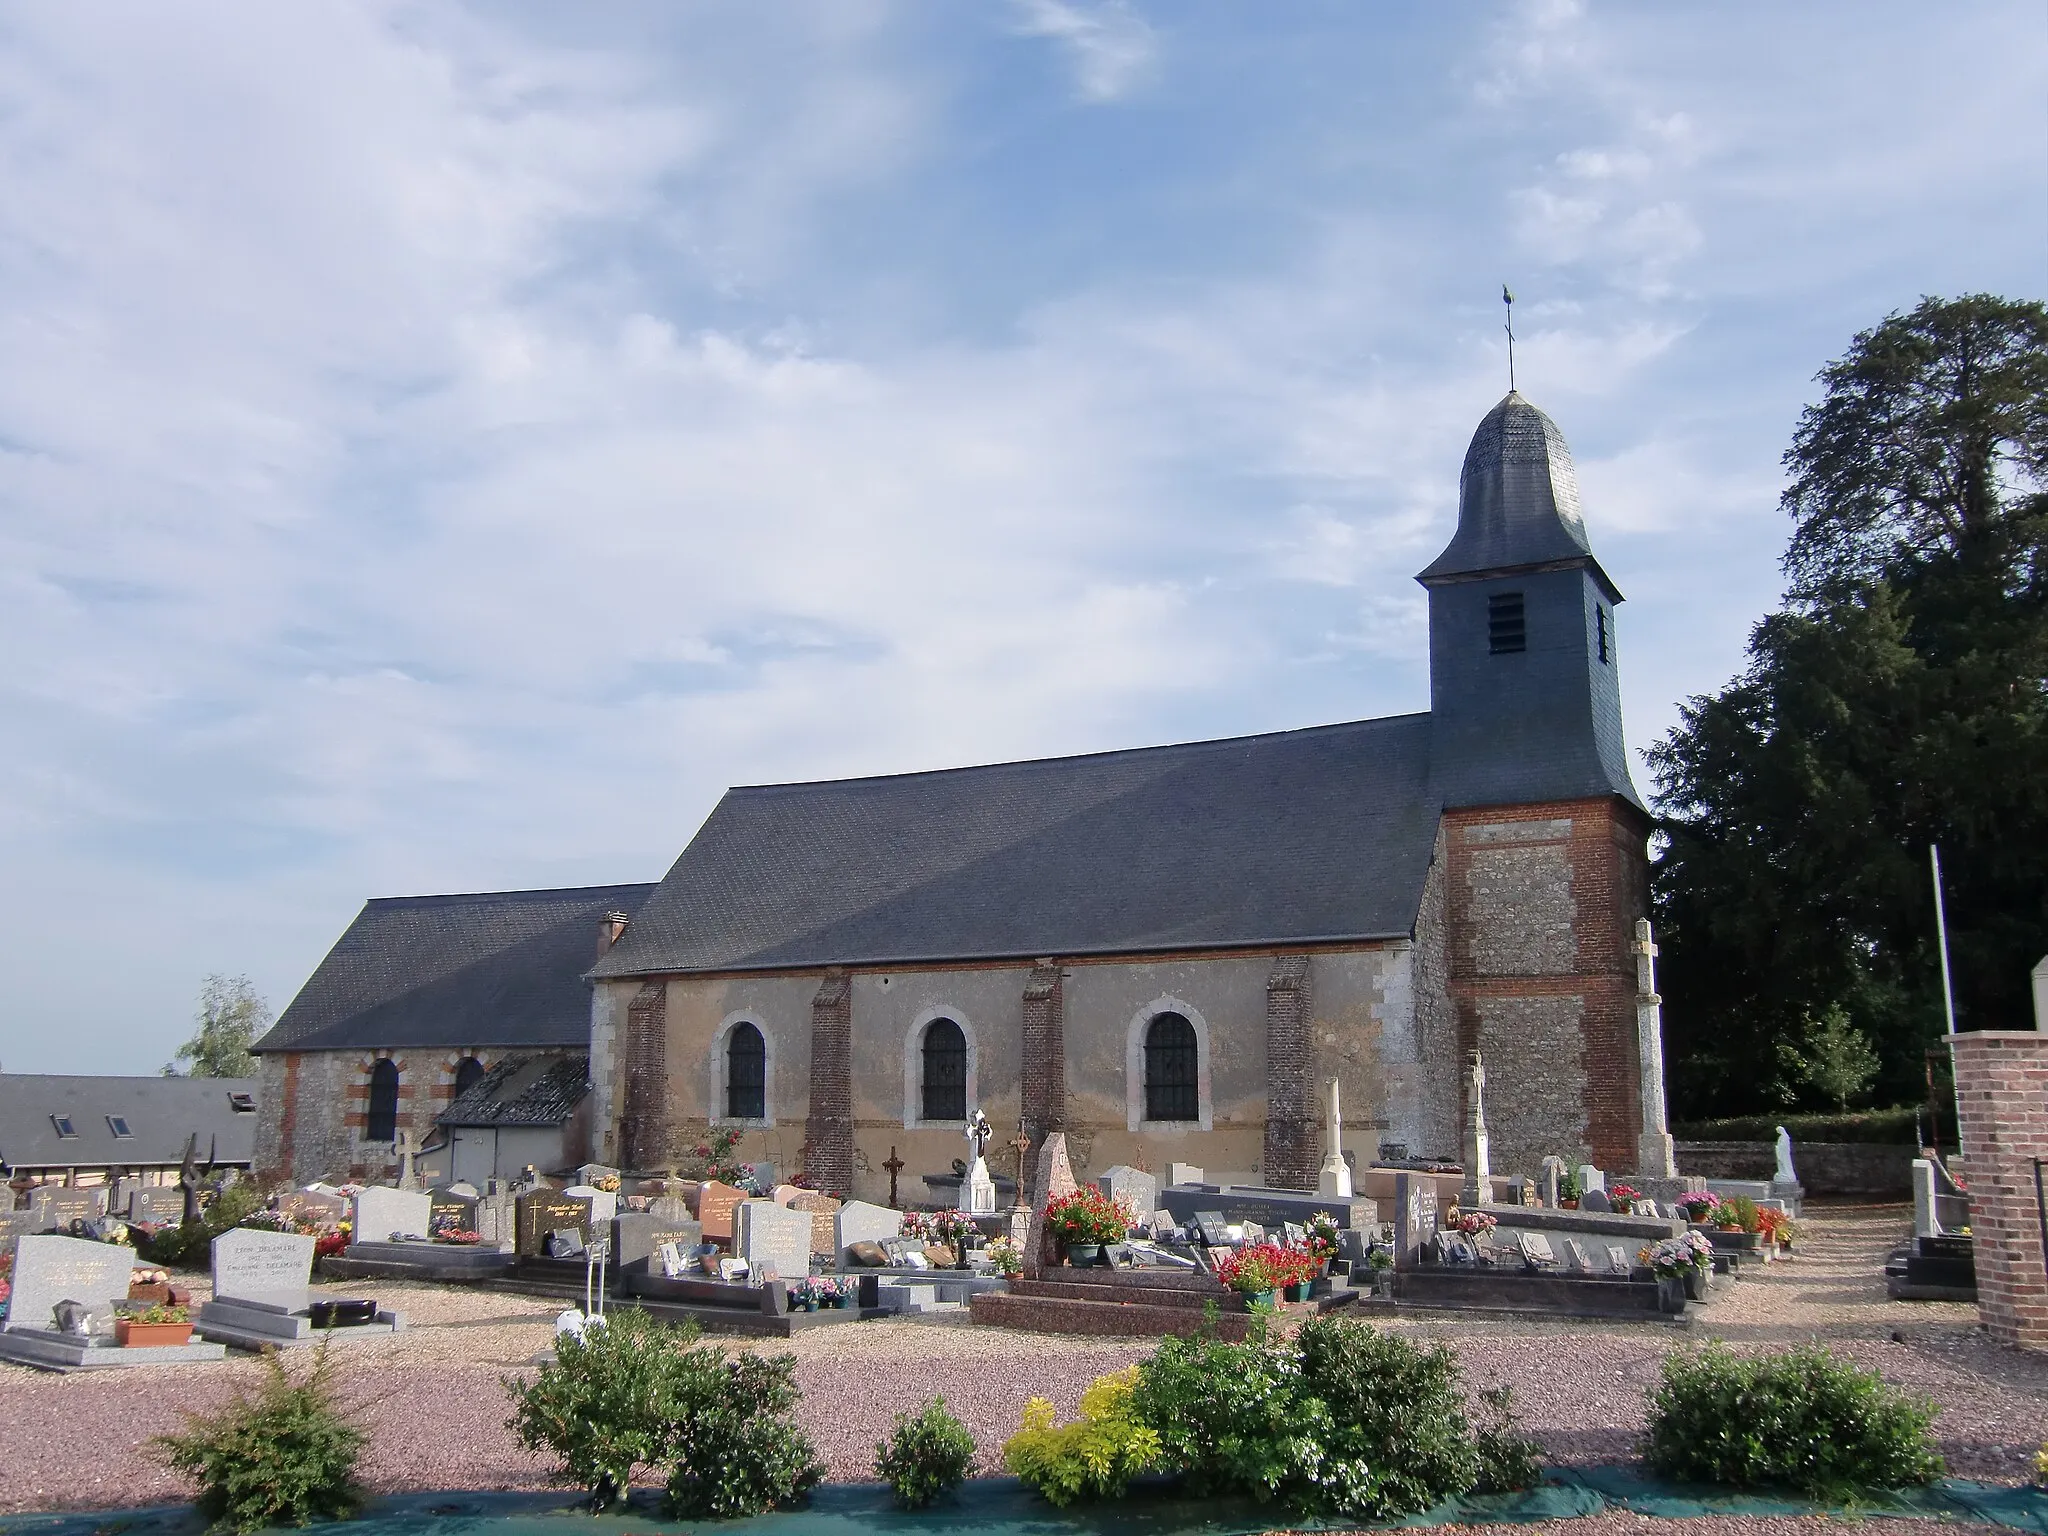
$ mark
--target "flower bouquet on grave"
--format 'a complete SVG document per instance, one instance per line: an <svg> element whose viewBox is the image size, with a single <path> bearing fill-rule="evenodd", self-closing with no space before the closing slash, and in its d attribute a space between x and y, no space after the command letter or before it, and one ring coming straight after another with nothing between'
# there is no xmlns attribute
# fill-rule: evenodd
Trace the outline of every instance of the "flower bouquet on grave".
<svg viewBox="0 0 2048 1536"><path fill-rule="evenodd" d="M480 1233L450 1224L439 1228L433 1233L433 1241L444 1244L462 1246L474 1246L480 1242Z"/></svg>
<svg viewBox="0 0 2048 1536"><path fill-rule="evenodd" d="M1218 1265L1217 1278L1228 1288L1256 1304L1271 1305L1276 1287L1284 1281L1284 1254L1277 1244L1261 1243L1240 1247Z"/></svg>
<svg viewBox="0 0 2048 1536"><path fill-rule="evenodd" d="M1494 1230L1498 1226L1497 1218L1488 1213L1476 1211L1459 1211L1453 1206L1451 1226L1463 1236L1476 1238Z"/></svg>
<svg viewBox="0 0 2048 1536"><path fill-rule="evenodd" d="M352 1223L342 1220L331 1230L322 1233L317 1237L314 1252L316 1258L342 1255L352 1242Z"/></svg>
<svg viewBox="0 0 2048 1536"><path fill-rule="evenodd" d="M619 1175L604 1175L593 1181L592 1187L600 1191L615 1194L620 1190L621 1182Z"/></svg>
<svg viewBox="0 0 2048 1536"><path fill-rule="evenodd" d="M1310 1217L1305 1229L1305 1241L1307 1249L1325 1266L1337 1256L1339 1227L1333 1215L1328 1212L1317 1212Z"/></svg>
<svg viewBox="0 0 2048 1536"><path fill-rule="evenodd" d="M1632 1214L1634 1201L1642 1197L1642 1193L1624 1182L1615 1182L1608 1191L1612 1210L1617 1214Z"/></svg>
<svg viewBox="0 0 2048 1536"><path fill-rule="evenodd" d="M1709 1191L1687 1193L1681 1198L1680 1203L1689 1222L1714 1226L1721 1201L1718 1196Z"/></svg>
<svg viewBox="0 0 2048 1536"><path fill-rule="evenodd" d="M1759 1229L1763 1242L1789 1248L1796 1229L1796 1224L1788 1213L1778 1207L1758 1207Z"/></svg>
<svg viewBox="0 0 2048 1536"><path fill-rule="evenodd" d="M1124 1203L1112 1200L1090 1185L1049 1200L1044 1216L1044 1228L1069 1254L1070 1261L1093 1263L1101 1245L1124 1241L1132 1222L1132 1214ZM1086 1258L1077 1256L1076 1250L1082 1250Z"/></svg>
<svg viewBox="0 0 2048 1536"><path fill-rule="evenodd" d="M1711 1270L1713 1258L1713 1244L1704 1234L1689 1231L1640 1249L1637 1260L1648 1267L1660 1278L1683 1278L1689 1273L1699 1273Z"/></svg>
<svg viewBox="0 0 2048 1536"><path fill-rule="evenodd" d="M790 1284L787 1288L787 1297L790 1310L794 1312L810 1312L816 1310L819 1300L818 1284L821 1277L804 1279Z"/></svg>
<svg viewBox="0 0 2048 1536"><path fill-rule="evenodd" d="M819 1305L828 1309L840 1309L845 1307L850 1299L857 1283L829 1275L816 1277L806 1282Z"/></svg>
<svg viewBox="0 0 2048 1536"><path fill-rule="evenodd" d="M1006 1235L1000 1235L991 1239L985 1246L985 1250L998 1273L1007 1277L1020 1274L1023 1268L1021 1249L1013 1239Z"/></svg>

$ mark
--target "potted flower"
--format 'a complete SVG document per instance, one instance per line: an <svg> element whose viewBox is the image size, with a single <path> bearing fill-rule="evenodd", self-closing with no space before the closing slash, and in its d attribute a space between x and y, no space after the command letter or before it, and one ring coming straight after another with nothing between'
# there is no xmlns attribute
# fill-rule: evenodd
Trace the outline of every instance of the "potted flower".
<svg viewBox="0 0 2048 1536"><path fill-rule="evenodd" d="M834 1276L819 1276L808 1282L820 1308L835 1310L844 1308L848 1299L846 1283Z"/></svg>
<svg viewBox="0 0 2048 1536"><path fill-rule="evenodd" d="M1218 1265L1217 1277L1226 1287L1244 1297L1248 1304L1270 1306L1274 1304L1276 1279L1274 1260L1279 1253L1277 1245L1262 1243L1239 1248Z"/></svg>
<svg viewBox="0 0 2048 1536"><path fill-rule="evenodd" d="M1718 1196L1709 1191L1689 1192L1681 1198L1680 1203L1690 1223L1712 1226L1716 1224L1716 1213L1721 1203Z"/></svg>
<svg viewBox="0 0 2048 1536"><path fill-rule="evenodd" d="M1498 1224L1497 1218L1488 1213L1476 1211L1471 1212L1459 1211L1453 1206L1452 1227L1466 1237L1476 1238L1494 1230Z"/></svg>
<svg viewBox="0 0 2048 1536"><path fill-rule="evenodd" d="M1339 1226L1330 1212L1317 1212L1310 1217L1305 1229L1305 1244L1309 1252L1319 1261L1318 1278L1328 1273L1330 1265L1339 1252L1338 1241Z"/></svg>
<svg viewBox="0 0 2048 1536"><path fill-rule="evenodd" d="M1000 1235L988 1241L984 1250L998 1274L1008 1277L1020 1275L1023 1267L1021 1251L1017 1243L1007 1235Z"/></svg>
<svg viewBox="0 0 2048 1536"><path fill-rule="evenodd" d="M1568 1168L1561 1173L1559 1183L1559 1205L1561 1209L1575 1210L1579 1208L1582 1192L1579 1177L1575 1171Z"/></svg>
<svg viewBox="0 0 2048 1536"><path fill-rule="evenodd" d="M787 1286L788 1308L793 1312L811 1312L816 1310L819 1302L818 1279L806 1278Z"/></svg>
<svg viewBox="0 0 2048 1536"><path fill-rule="evenodd" d="M350 1222L343 1221L330 1230L320 1233L316 1239L315 1258L342 1255L350 1245L353 1236Z"/></svg>
<svg viewBox="0 0 2048 1536"><path fill-rule="evenodd" d="M1686 1299L1704 1300L1713 1259L1713 1245L1704 1234L1688 1231L1640 1250L1638 1257L1662 1282L1674 1283Z"/></svg>
<svg viewBox="0 0 2048 1536"><path fill-rule="evenodd" d="M1374 1292L1378 1294L1387 1294L1391 1292L1394 1258L1392 1251L1385 1247L1375 1245L1367 1251L1366 1264Z"/></svg>
<svg viewBox="0 0 2048 1536"><path fill-rule="evenodd" d="M181 1305L157 1304L117 1316L115 1323L116 1342L118 1347L154 1347L179 1346L189 1343L193 1329L187 1308Z"/></svg>
<svg viewBox="0 0 2048 1536"><path fill-rule="evenodd" d="M1319 1275L1323 1263L1307 1247L1290 1245L1282 1250L1283 1297L1286 1301L1298 1303L1308 1300L1314 1281Z"/></svg>
<svg viewBox="0 0 2048 1536"><path fill-rule="evenodd" d="M1625 1182L1615 1182L1608 1191L1612 1210L1618 1214L1632 1214L1634 1201L1642 1197L1641 1193Z"/></svg>
<svg viewBox="0 0 2048 1536"><path fill-rule="evenodd" d="M1092 1187L1084 1187L1049 1201L1044 1218L1044 1227L1062 1247L1071 1265L1083 1267L1101 1263L1103 1245L1121 1242L1127 1234L1132 1220L1129 1209Z"/></svg>

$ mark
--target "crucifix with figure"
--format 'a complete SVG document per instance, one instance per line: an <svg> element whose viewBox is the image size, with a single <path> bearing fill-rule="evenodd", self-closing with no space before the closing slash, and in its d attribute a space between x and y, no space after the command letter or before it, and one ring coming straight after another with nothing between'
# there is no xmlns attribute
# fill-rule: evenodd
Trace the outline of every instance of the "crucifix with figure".
<svg viewBox="0 0 2048 1536"><path fill-rule="evenodd" d="M896 1147L892 1145L890 1157L882 1163L882 1167L888 1172L890 1181L889 1194L889 1204L891 1208L899 1208L898 1187L898 1176L906 1164L898 1155Z"/></svg>

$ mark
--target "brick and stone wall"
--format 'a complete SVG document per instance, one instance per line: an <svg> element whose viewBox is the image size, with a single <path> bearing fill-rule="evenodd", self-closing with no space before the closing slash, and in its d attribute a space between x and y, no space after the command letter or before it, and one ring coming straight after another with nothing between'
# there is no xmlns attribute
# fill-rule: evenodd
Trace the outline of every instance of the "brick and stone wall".
<svg viewBox="0 0 2048 1536"><path fill-rule="evenodd" d="M1963 1157L1966 1162L1980 1315L1994 1339L2003 1344L2048 1352L2048 1254L2044 1254L2044 1162L2048 1162L2048 1035L2038 1031L1980 1031L1951 1035Z"/></svg>
<svg viewBox="0 0 2048 1536"><path fill-rule="evenodd" d="M265 1052L261 1059L255 1172L266 1185L302 1184L315 1180L380 1179L396 1171L393 1143L365 1141L370 1077L377 1060L389 1058L399 1070L397 1126L409 1130L416 1150L435 1132L435 1121L452 1100L456 1070L464 1056L474 1055L487 1069L506 1054L501 1050L421 1048L395 1051Z"/></svg>
<svg viewBox="0 0 2048 1536"><path fill-rule="evenodd" d="M1278 957L1266 981L1266 1038L1267 1094L1262 1172L1267 1183L1280 1187L1314 1187L1321 1158L1316 1135L1318 1123L1316 1087L1312 1079L1314 1065L1312 963L1307 955L1291 955Z"/></svg>
<svg viewBox="0 0 2048 1536"><path fill-rule="evenodd" d="M853 1191L855 1169L852 1082L853 1033L850 980L843 974L827 973L812 1003L811 1066L805 1169L815 1187L847 1196Z"/></svg>
<svg viewBox="0 0 2048 1536"><path fill-rule="evenodd" d="M674 1160L672 1101L669 1081L666 982L654 979L641 985L626 1008L627 1024L617 1066L622 1112L622 1134L617 1143L621 1167L641 1171L665 1170ZM593 1076L599 1070L593 1061Z"/></svg>
<svg viewBox="0 0 2048 1536"><path fill-rule="evenodd" d="M1531 1174L1547 1152L1625 1170L1633 1166L1639 1121L1633 923L1647 912L1647 820L1623 800L1607 799L1447 811L1442 836L1448 921L1449 992L1458 1020L1457 1060L1474 1048L1485 1056L1490 1084L1487 1113L1495 1170Z"/></svg>

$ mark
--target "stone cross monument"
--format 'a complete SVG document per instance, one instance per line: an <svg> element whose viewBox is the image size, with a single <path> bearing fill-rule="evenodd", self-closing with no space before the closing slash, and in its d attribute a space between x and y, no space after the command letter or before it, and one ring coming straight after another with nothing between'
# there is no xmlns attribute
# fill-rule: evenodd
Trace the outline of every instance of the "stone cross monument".
<svg viewBox="0 0 2048 1536"><path fill-rule="evenodd" d="M1648 920L1637 920L1633 948L1637 958L1637 1022L1641 1079L1639 1092L1642 1120L1637 1159L1637 1172L1648 1178L1669 1179L1677 1176L1674 1141L1668 1130L1661 1032L1661 999L1656 991L1654 963L1658 952Z"/></svg>
<svg viewBox="0 0 2048 1536"><path fill-rule="evenodd" d="M985 1149L993 1133L984 1114L978 1107L970 1117L965 1133L971 1151L971 1160L963 1174L957 1205L959 1211L970 1214L994 1214L996 1210L996 1189L985 1159Z"/></svg>
<svg viewBox="0 0 2048 1536"><path fill-rule="evenodd" d="M1350 1169L1343 1156L1342 1141L1342 1124L1339 1081L1334 1078L1330 1081L1327 1135L1327 1154L1319 1172L1317 1193L1335 1198L1349 1198L1354 1194Z"/></svg>
<svg viewBox="0 0 2048 1536"><path fill-rule="evenodd" d="M1486 1076L1480 1052L1474 1050L1469 1057L1469 1082L1463 1154L1465 1176L1459 1199L1461 1208L1468 1209L1493 1202L1493 1194L1489 1158L1489 1139L1484 1117L1483 1098Z"/></svg>

